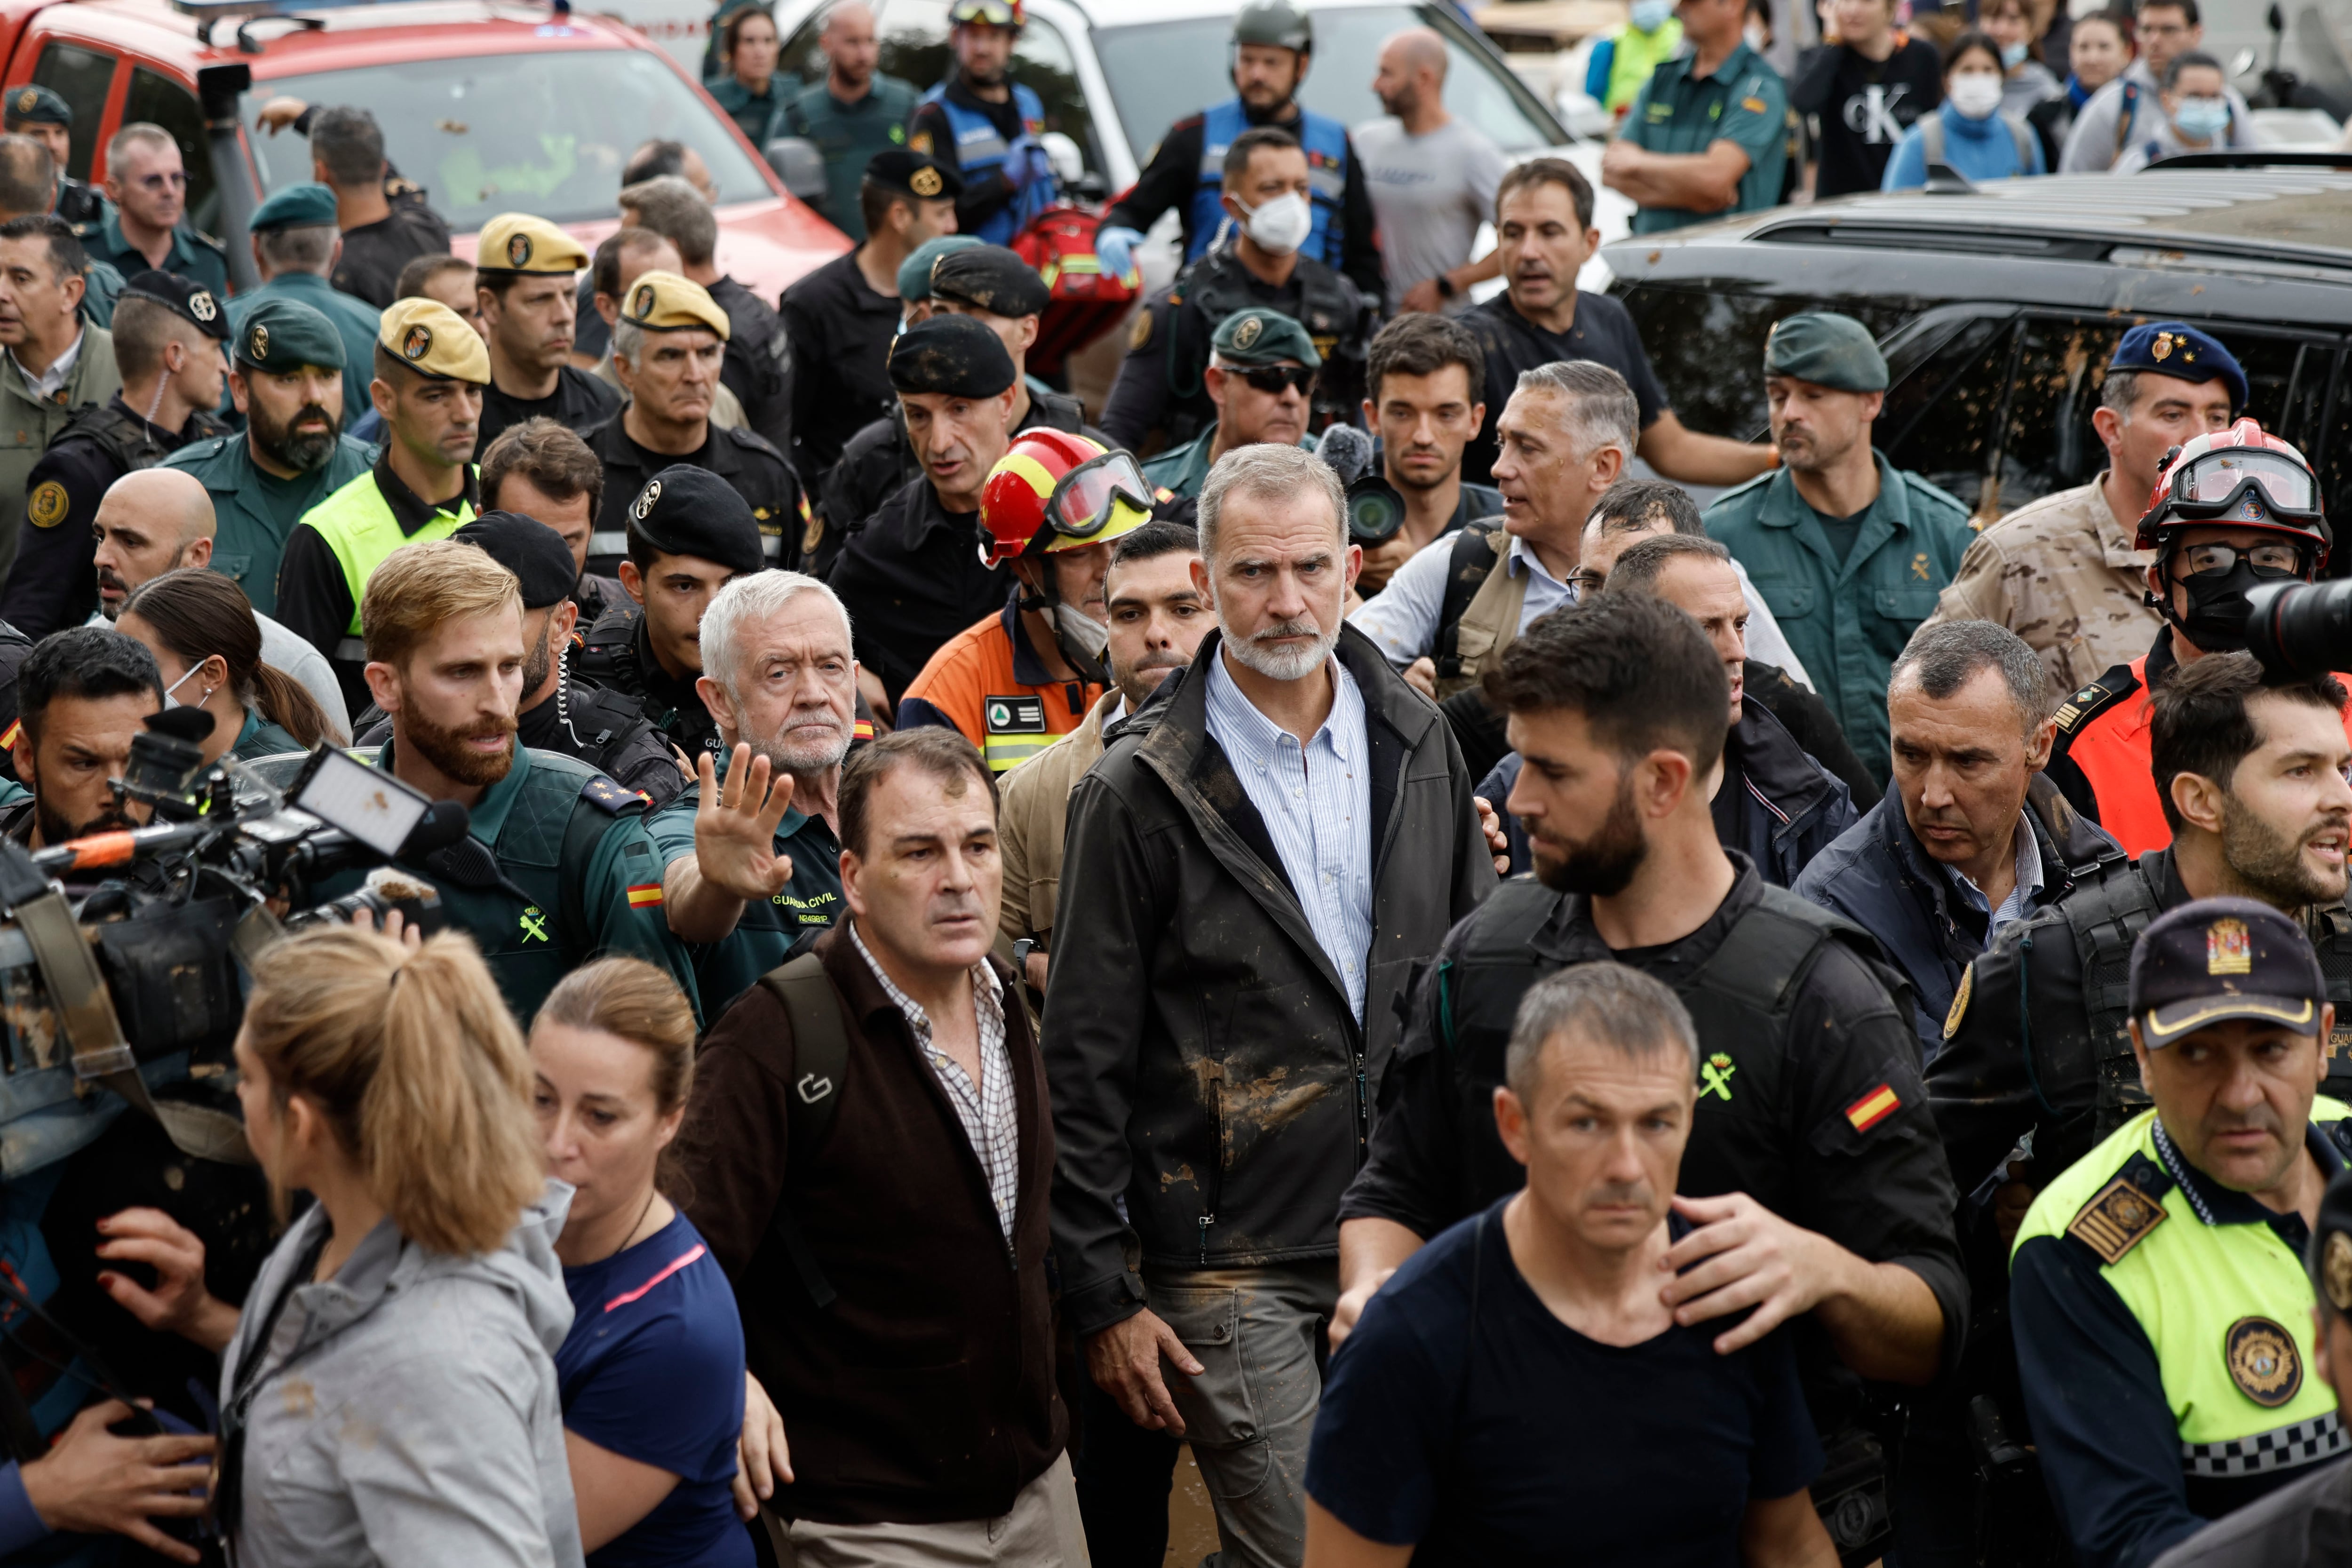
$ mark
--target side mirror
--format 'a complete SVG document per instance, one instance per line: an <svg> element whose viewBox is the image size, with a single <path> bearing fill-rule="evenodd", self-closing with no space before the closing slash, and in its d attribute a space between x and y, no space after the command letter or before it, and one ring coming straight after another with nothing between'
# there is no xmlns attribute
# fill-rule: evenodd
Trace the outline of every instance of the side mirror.
<svg viewBox="0 0 2352 1568"><path fill-rule="evenodd" d="M1085 174L1084 155L1075 141L1066 133L1058 132L1045 132L1039 136L1039 144L1045 153L1058 182L1066 188L1075 187Z"/></svg>
<svg viewBox="0 0 2352 1568"><path fill-rule="evenodd" d="M2280 6L2274 3L2268 6L2266 16L2266 24L2268 30L2274 34L2282 34L2284 29L2284 22Z"/></svg>
<svg viewBox="0 0 2352 1568"><path fill-rule="evenodd" d="M2256 52L2251 46L2240 49L2232 56L2230 64L2230 75L2233 78L2244 76L2252 72L2255 68L2257 61Z"/></svg>
<svg viewBox="0 0 2352 1568"><path fill-rule="evenodd" d="M785 137L771 141L764 150L765 160L792 195L812 205L824 204L829 195L829 184L823 157L816 146L805 138Z"/></svg>

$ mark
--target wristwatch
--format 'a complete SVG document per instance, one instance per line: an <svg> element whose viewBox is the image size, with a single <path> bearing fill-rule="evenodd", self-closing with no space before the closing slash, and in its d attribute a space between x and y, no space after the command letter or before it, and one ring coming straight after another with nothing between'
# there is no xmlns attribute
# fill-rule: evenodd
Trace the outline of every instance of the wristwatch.
<svg viewBox="0 0 2352 1568"><path fill-rule="evenodd" d="M1435 287L1441 298L1451 299L1456 295L1457 289L1447 273L1440 272L1433 279Z"/></svg>

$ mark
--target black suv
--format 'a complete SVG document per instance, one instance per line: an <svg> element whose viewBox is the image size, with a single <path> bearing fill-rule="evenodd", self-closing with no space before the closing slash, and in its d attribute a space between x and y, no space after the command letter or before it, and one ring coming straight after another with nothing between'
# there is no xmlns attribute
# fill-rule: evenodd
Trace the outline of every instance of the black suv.
<svg viewBox="0 0 2352 1568"><path fill-rule="evenodd" d="M1917 471L1969 503L1982 523L2047 492L2088 482L2105 464L2091 419L2104 367L2123 331L2143 320L2180 319L2216 334L2248 371L2251 414L2317 463L2332 518L2352 516L2352 171L2271 166L2015 179L1952 194L1901 193L1771 210L1664 235L1626 238L1603 251L1674 407L1692 428L1747 439L1765 438L1762 342L1779 318L1811 309L1843 311L1870 326L1888 357L1893 384L1875 431L1877 443L1897 467ZM2352 564L2350 551L2337 552L2334 572Z"/></svg>

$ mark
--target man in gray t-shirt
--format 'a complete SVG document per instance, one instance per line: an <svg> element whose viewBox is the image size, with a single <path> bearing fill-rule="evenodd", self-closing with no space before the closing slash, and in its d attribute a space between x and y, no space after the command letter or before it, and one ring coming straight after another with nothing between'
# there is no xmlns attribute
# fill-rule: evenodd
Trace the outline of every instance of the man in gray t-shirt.
<svg viewBox="0 0 2352 1568"><path fill-rule="evenodd" d="M1391 37L1383 47L1374 87L1391 118L1370 121L1350 131L1377 219L1387 292L1396 310L1458 311L1468 307L1470 286L1498 275L1498 257L1493 252L1474 264L1470 254L1481 224L1492 220L1496 193L1508 163L1500 149L1479 130L1447 114L1441 97L1448 57L1444 40L1433 30L1413 27Z"/></svg>

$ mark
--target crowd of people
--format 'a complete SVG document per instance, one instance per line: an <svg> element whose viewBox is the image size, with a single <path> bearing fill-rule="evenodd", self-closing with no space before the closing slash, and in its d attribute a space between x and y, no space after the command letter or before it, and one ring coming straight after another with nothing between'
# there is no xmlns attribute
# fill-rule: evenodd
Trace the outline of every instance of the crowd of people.
<svg viewBox="0 0 2352 1568"><path fill-rule="evenodd" d="M1100 410L1031 368L1055 295L1017 241L1057 197L1010 0L955 0L949 78L925 93L879 74L873 9L843 0L822 21L823 80L789 81L767 11L720 12L711 94L750 139L816 142L851 249L766 303L721 269L706 170L677 142L637 148L596 247L526 211L491 217L466 261L364 110L272 100L266 132L308 137L316 173L252 215L258 286L229 295L220 248L187 226L179 143L134 122L109 146L104 194L60 177L64 100L28 87L0 109L0 888L47 887L26 856L150 821L125 773L151 729L256 784L331 746L465 817L464 834L279 892L358 912L271 940L240 924L235 1041L86 1073L40 1034L44 992L12 981L7 1058L16 1096L0 1148L0 1562L1156 1566L1188 1447L1229 1563L2272 1564L2340 1561L2352 1500L2352 1069L2335 1020L2352 1002L2352 698L2250 653L2251 593L2320 577L2333 544L2314 463L2259 426L2229 343L2181 321L2130 323L2098 375L2100 475L1988 522L1878 447L1891 369L1869 327L1826 310L1786 315L1763 345L1768 442L1685 427L1622 303L1580 290L1595 192L1569 160L1506 161L1444 108L1444 39L1413 26L1380 50L1381 122L1351 132L1299 106L1314 30L1286 0L1255 0L1234 21L1232 99L1178 122L1097 233L1114 276L1172 209L1188 261L1140 306ZM2061 82L2031 0L1988 0L1940 57L1881 0L1834 0L1834 38L1787 89L1746 39L1739 0L1640 1L1595 72L1626 124L1603 167L1653 230L1787 194L1790 106L1817 122L1816 193L2153 158L2237 132L2190 0L2075 17ZM130 907L116 861L93 852L61 877L89 926Z"/></svg>

